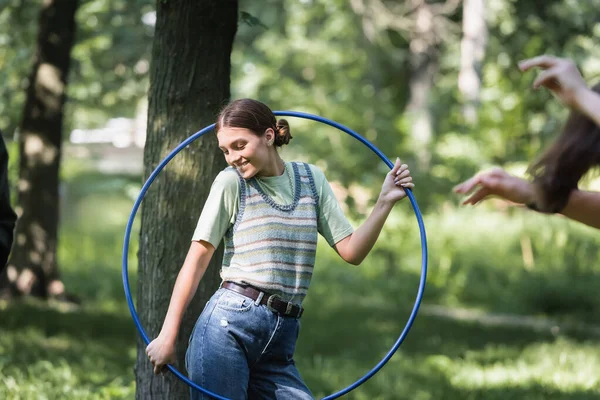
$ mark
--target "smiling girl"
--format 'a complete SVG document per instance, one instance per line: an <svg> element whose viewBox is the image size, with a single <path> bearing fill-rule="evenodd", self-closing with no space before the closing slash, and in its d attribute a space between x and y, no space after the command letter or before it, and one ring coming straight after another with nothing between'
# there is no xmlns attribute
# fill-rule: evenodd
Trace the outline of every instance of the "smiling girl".
<svg viewBox="0 0 600 400"><path fill-rule="evenodd" d="M394 167L385 177L380 194L372 212L355 232L344 215L323 172L313 165L300 162L285 162L276 149L287 144L292 138L287 120L278 120L267 106L255 100L241 99L231 103L221 111L215 127L219 146L229 166L216 177L192 238L190 249L176 281L168 311L159 336L147 346L147 352L156 374L175 359L175 342L183 315L194 294L212 256L219 243L224 240L225 250L221 272L222 283L199 317L191 335L186 356L186 366L191 380L208 390L231 399L313 399L312 395L300 376L293 359L299 328L299 319L303 312L302 302L308 290L315 261L318 233L322 236L346 262L357 265L361 263L373 247L394 204L406 196L404 188L414 188L408 167L397 160ZM209 397L192 389L190 398L201 399Z"/></svg>

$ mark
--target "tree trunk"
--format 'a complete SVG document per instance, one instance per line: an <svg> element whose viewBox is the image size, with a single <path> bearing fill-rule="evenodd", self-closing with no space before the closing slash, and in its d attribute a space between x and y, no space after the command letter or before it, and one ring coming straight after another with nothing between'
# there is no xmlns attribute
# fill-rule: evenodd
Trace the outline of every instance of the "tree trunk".
<svg viewBox="0 0 600 400"><path fill-rule="evenodd" d="M147 140L144 154L145 176L149 176L161 159L192 133L214 122L220 108L225 105L230 95L230 56L237 27L237 0L198 0L194 1L172 0L158 0L156 4L157 16L150 75L149 107ZM207 134L182 151L157 178L142 205L137 304L140 319L150 338L155 338L159 332L167 310L175 280L189 247L192 234L214 178L225 166L225 161L217 146L216 137L212 134ZM170 373L163 378L153 375L152 367L145 352L146 345L139 338L136 368L136 399L183 399L189 397L189 388ZM184 358L190 332L205 303L218 287L222 253L221 247L216 252L195 296L185 315L177 342L177 369L184 371Z"/></svg>
<svg viewBox="0 0 600 400"><path fill-rule="evenodd" d="M419 1L415 14L415 28L409 45L410 57L410 78L409 83L410 99L406 109L410 120L410 135L416 149L418 166L422 170L427 170L431 160L431 147L434 127L429 98L433 86L433 82L438 69L438 40L435 33L434 16L430 7L425 1Z"/></svg>
<svg viewBox="0 0 600 400"><path fill-rule="evenodd" d="M465 120L468 124L475 125L477 122L477 109L479 105L481 85L481 76L482 64L484 59L487 40L487 30L485 18L485 0L465 0L463 6L463 37L461 43L461 63L458 81L458 86L463 98L464 103L463 108L463 115Z"/></svg>
<svg viewBox="0 0 600 400"><path fill-rule="evenodd" d="M20 154L17 213L19 217L16 229L12 256L0 286L11 289L13 294L33 295L43 297L64 295L64 287L59 278L56 253L59 212L59 169L60 165L63 117L71 50L74 42L75 24L75 14L79 0L48 0L43 2L39 20L39 29L36 54L27 92L27 97L19 135L19 150Z"/></svg>

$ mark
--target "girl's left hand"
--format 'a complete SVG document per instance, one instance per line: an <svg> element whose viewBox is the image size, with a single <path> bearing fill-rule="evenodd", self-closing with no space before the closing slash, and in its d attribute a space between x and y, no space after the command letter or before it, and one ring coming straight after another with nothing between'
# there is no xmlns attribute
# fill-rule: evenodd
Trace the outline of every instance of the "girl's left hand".
<svg viewBox="0 0 600 400"><path fill-rule="evenodd" d="M468 194L472 191L474 191L467 199L463 201L463 205L469 204L474 205L487 199L492 196L497 196L515 203L520 204L536 203L534 186L529 182L525 180L511 175L498 167L493 170L479 174L460 184L454 188L454 192L461 194Z"/></svg>
<svg viewBox="0 0 600 400"><path fill-rule="evenodd" d="M583 93L588 90L587 85L577 67L572 60L547 55L543 55L519 62L519 67L523 72L533 68L539 68L543 70L534 81L533 86L536 89L543 86L549 89L563 102L571 108L578 109L583 99Z"/></svg>
<svg viewBox="0 0 600 400"><path fill-rule="evenodd" d="M403 199L406 195L404 188L408 188L411 189L415 187L407 165L402 163L398 157L395 164L390 172L386 175L379 198L381 200L393 203Z"/></svg>

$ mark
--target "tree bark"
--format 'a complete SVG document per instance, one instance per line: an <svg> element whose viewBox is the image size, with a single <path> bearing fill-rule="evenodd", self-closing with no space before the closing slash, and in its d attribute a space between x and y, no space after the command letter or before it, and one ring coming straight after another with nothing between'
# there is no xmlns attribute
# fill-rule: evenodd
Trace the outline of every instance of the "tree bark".
<svg viewBox="0 0 600 400"><path fill-rule="evenodd" d="M15 242L7 270L0 283L4 289L9 288L12 294L32 295L44 297L64 295L64 287L59 277L56 254L59 213L59 175L64 107L66 99L66 90L75 31L75 15L79 0L46 0L42 5L39 20L39 28L36 53L27 91L27 97L19 133L19 172L17 213L19 217L15 234Z"/></svg>
<svg viewBox="0 0 600 400"><path fill-rule="evenodd" d="M183 140L200 129L214 122L220 108L225 105L230 95L230 56L237 27L237 0L158 0L156 4L157 16L151 64L147 140L144 154L145 176L148 177L162 159ZM189 247L192 234L214 178L226 165L213 134L207 134L192 144L171 161L155 181L142 205L137 301L140 320L150 338L155 338L159 332L167 310L175 280ZM188 387L171 374L161 377L153 376L152 367L145 352L146 344L138 339L136 371L136 399L182 399L190 397ZM184 371L184 360L190 332L205 303L218 287L222 253L222 247L217 251L184 318L177 342L177 369Z"/></svg>
<svg viewBox="0 0 600 400"><path fill-rule="evenodd" d="M485 18L485 0L465 0L463 6L463 37L461 43L461 63L458 81L458 86L463 98L464 103L463 108L463 117L468 124L473 125L477 123L477 110L480 100L482 63L485 55L485 49L487 42L487 28Z"/></svg>
<svg viewBox="0 0 600 400"><path fill-rule="evenodd" d="M410 136L416 148L416 152L418 165L421 170L427 170L431 160L431 149L434 127L430 101L429 97L432 90L435 76L438 70L439 62L438 46L439 40L436 35L434 23L434 15L430 6L426 1L416 1L415 20L414 30L411 34L411 39L409 48L410 56L410 78L409 82L410 98L406 111L410 121Z"/></svg>

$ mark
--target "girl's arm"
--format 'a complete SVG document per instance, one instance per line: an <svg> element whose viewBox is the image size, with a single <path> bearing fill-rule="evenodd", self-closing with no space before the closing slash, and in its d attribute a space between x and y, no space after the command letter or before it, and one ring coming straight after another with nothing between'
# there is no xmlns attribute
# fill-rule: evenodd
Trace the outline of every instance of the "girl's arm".
<svg viewBox="0 0 600 400"><path fill-rule="evenodd" d="M600 126L600 94L599 94L588 88L587 88L577 95L576 102L577 100L576 106L579 111L584 114L589 118L596 123L596 125Z"/></svg>
<svg viewBox="0 0 600 400"><path fill-rule="evenodd" d="M491 171L479 174L455 187L454 191L460 194L471 194L462 203L474 205L491 197L496 196L518 204L536 204L536 192L531 182L511 175L501 169L497 168ZM600 193L575 190L570 195L566 206L560 213L569 218L600 230Z"/></svg>
<svg viewBox="0 0 600 400"><path fill-rule="evenodd" d="M600 193L575 190L570 194L566 207L561 212L561 214L569 218L600 230Z"/></svg>
<svg viewBox="0 0 600 400"><path fill-rule="evenodd" d="M365 222L354 232L349 236L338 242L334 247L338 254L347 262L354 265L359 265L366 257L374 245L389 214L394 204L378 200L373 210Z"/></svg>
<svg viewBox="0 0 600 400"><path fill-rule="evenodd" d="M347 237L338 242L334 247L340 256L347 262L358 266L367 256L373 247L391 210L396 202L406 197L406 193L402 187L413 188L412 178L406 164L401 164L398 158L393 169L387 174L383 184L381 192L373 210L367 219L357 230Z"/></svg>
<svg viewBox="0 0 600 400"><path fill-rule="evenodd" d="M186 309L194 295L211 259L215 249L210 243L203 241L192 241L185 260L176 280L169 306L160 334L147 346L146 351L154 367L154 373L158 374L163 368L167 364L174 362L175 358L175 343L180 327L183 315Z"/></svg>
<svg viewBox="0 0 600 400"><path fill-rule="evenodd" d="M183 315L192 299L204 274L215 249L210 243L203 241L192 241L185 260L176 280L168 310L160 334L160 336L175 342L180 326Z"/></svg>

